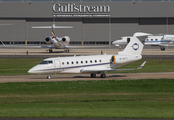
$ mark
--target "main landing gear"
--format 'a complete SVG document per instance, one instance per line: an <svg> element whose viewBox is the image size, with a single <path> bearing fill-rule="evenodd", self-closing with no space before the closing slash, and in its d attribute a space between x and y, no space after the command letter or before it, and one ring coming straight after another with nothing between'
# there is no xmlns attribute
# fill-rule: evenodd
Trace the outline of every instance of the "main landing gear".
<svg viewBox="0 0 174 120"><path fill-rule="evenodd" d="M102 78L106 78L106 75L107 74L103 73L99 76ZM96 74L91 74L91 78L96 78Z"/></svg>
<svg viewBox="0 0 174 120"><path fill-rule="evenodd" d="M65 49L64 52L69 53L69 49Z"/></svg>
<svg viewBox="0 0 174 120"><path fill-rule="evenodd" d="M54 52L53 51L50 47L49 52L50 53Z"/></svg>
<svg viewBox="0 0 174 120"><path fill-rule="evenodd" d="M161 51L165 51L165 47L164 46L160 46Z"/></svg>

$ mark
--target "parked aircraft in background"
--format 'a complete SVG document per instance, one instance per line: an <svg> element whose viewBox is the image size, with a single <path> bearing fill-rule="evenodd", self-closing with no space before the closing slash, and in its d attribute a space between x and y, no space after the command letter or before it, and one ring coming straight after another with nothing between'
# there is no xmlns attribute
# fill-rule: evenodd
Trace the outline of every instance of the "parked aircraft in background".
<svg viewBox="0 0 174 120"><path fill-rule="evenodd" d="M141 39L144 43L144 45L155 46L160 46L160 48L162 51L165 50L165 47L172 46L174 46L174 35L169 35L167 34L162 36L162 35L157 36L153 36L152 34L147 37L149 38L143 39L145 40ZM126 36L128 37L122 37L117 40L116 40L111 43L120 48L123 46L126 46L130 41L132 38L131 36Z"/></svg>
<svg viewBox="0 0 174 120"><path fill-rule="evenodd" d="M140 60L142 57L141 52L142 54L143 47L144 45L140 42L140 38L143 37L151 35L147 33L135 33L131 39L131 40L123 51L119 52L118 51L118 55L105 55L107 54L101 55L79 56L67 57L57 57L44 59L41 63L35 66L28 71L28 73L37 74L44 74L48 73L49 74L47 77L49 80L51 77L51 73L86 73L90 74L92 78L96 78L96 74L100 74L101 79L106 77L105 72L110 71L130 70L140 69L144 66L146 62L144 62L141 66L137 68L127 69L114 69L134 61Z"/></svg>
<svg viewBox="0 0 174 120"><path fill-rule="evenodd" d="M109 47L107 46L71 46L69 45L70 41L70 37L69 36L57 37L54 31L54 28L74 28L71 26L55 26L55 24L51 25L53 26L34 26L31 28L52 28L52 36L48 36L45 38L45 42L48 44L52 44L53 45L46 46L30 45L6 45L1 41L3 45L1 46L0 47L14 47L12 48L16 47L35 48L49 48L49 51L50 53L54 51L51 49L65 49L65 52L69 52L69 49L72 48L94 48L105 47Z"/></svg>
<svg viewBox="0 0 174 120"><path fill-rule="evenodd" d="M125 46L129 43L131 38L132 38L132 36L128 36L126 37L122 37L117 40L113 41L112 44L120 48L123 46Z"/></svg>
<svg viewBox="0 0 174 120"><path fill-rule="evenodd" d="M146 45L155 46L159 46L162 52L163 51L165 50L165 47L170 46L174 46L174 35L170 35L166 34L167 35L159 36L150 36L147 38L145 40L144 44Z"/></svg>
<svg viewBox="0 0 174 120"><path fill-rule="evenodd" d="M120 48L123 46L126 46L133 38L133 36L124 36L126 37L122 37L117 40L113 41L112 44ZM148 36L140 36L141 37L138 36L136 37L139 37L140 41L143 42L144 42L147 37ZM152 34L149 34L150 37ZM137 33L141 33L143 32L139 32Z"/></svg>

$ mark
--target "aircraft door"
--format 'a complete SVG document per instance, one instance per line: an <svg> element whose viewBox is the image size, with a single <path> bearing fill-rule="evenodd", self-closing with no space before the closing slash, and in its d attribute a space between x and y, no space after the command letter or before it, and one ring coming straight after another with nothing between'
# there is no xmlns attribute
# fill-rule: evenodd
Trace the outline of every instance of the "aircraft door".
<svg viewBox="0 0 174 120"><path fill-rule="evenodd" d="M127 44L130 42L130 38L127 38Z"/></svg>
<svg viewBox="0 0 174 120"><path fill-rule="evenodd" d="M55 72L60 72L61 70L61 64L59 59L55 59L54 62Z"/></svg>

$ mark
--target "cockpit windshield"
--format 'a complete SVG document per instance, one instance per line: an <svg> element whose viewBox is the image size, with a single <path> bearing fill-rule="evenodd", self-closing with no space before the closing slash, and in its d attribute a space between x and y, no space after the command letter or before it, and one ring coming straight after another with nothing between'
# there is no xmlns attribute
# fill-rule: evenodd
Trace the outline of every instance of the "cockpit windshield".
<svg viewBox="0 0 174 120"><path fill-rule="evenodd" d="M40 64L52 64L54 62L50 61L47 61L43 60Z"/></svg>
<svg viewBox="0 0 174 120"><path fill-rule="evenodd" d="M120 38L117 40L122 40L124 38Z"/></svg>

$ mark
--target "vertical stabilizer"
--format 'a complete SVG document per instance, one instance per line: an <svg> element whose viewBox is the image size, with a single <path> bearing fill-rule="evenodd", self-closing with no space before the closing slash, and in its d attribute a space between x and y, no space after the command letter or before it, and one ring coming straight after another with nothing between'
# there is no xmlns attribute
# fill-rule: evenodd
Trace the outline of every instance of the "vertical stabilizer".
<svg viewBox="0 0 174 120"><path fill-rule="evenodd" d="M152 34L146 33L138 32L134 34L130 41L127 45L125 49L122 51L117 53L120 55L133 55L138 56L136 55L141 55L144 45L141 43L140 39L141 37L145 37L146 36L147 37L151 35Z"/></svg>

